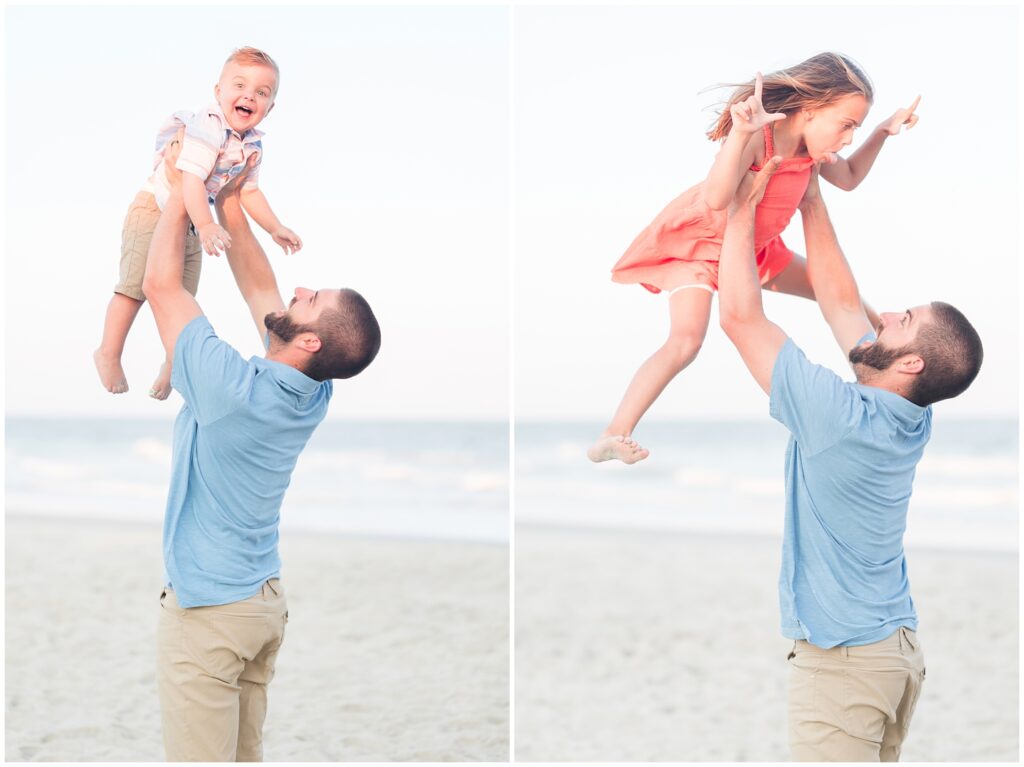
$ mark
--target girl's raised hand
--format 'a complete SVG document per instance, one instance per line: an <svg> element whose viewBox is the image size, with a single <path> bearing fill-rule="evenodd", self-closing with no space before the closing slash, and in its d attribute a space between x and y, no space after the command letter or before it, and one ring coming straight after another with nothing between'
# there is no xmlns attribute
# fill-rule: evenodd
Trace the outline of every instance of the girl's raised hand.
<svg viewBox="0 0 1024 767"><path fill-rule="evenodd" d="M920 100L920 96L918 96L910 107L898 110L889 118L882 123L881 128L887 135L895 135L899 134L903 125L906 125L908 130L914 126L918 121L918 116L914 113Z"/></svg>
<svg viewBox="0 0 1024 767"><path fill-rule="evenodd" d="M730 111L734 128L746 133L755 133L766 125L786 118L785 113L767 113L764 109L762 102L763 80L762 74L758 72L756 76L753 95L730 106Z"/></svg>

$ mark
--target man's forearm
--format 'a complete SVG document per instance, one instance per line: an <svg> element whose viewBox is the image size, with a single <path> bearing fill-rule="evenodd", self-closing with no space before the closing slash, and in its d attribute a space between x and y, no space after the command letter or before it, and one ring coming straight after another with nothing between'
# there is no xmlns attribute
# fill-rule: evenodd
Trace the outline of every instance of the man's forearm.
<svg viewBox="0 0 1024 767"><path fill-rule="evenodd" d="M718 280L720 317L723 327L761 319L764 317L760 283L754 257L754 230L755 208L750 204L743 204L730 211L721 251Z"/></svg>
<svg viewBox="0 0 1024 767"><path fill-rule="evenodd" d="M826 207L821 197L801 205L800 209L802 218L807 254L807 266L808 278L820 307L827 318L829 310L858 311L861 306L859 291L851 269L840 247Z"/></svg>
<svg viewBox="0 0 1024 767"><path fill-rule="evenodd" d="M215 208L220 224L227 230L233 241L227 252L228 261L240 293L248 306L259 333L265 332L263 319L267 313L284 308L275 276L265 252L256 239L243 211L237 194L217 198Z"/></svg>
<svg viewBox="0 0 1024 767"><path fill-rule="evenodd" d="M182 280L184 265L183 259L186 221L186 211L181 196L172 192L160 216L151 240L143 282L144 292L151 301L156 300L151 294L171 290L182 290Z"/></svg>
<svg viewBox="0 0 1024 767"><path fill-rule="evenodd" d="M760 282L757 271L754 250L755 200L761 196L755 194L745 201L735 203L730 209L719 263L719 301L721 326L735 347L757 383L766 392L770 392L772 372L778 353L786 339L785 333L765 317L762 303ZM767 182L766 173L772 172L772 166L768 166L759 174L755 184Z"/></svg>

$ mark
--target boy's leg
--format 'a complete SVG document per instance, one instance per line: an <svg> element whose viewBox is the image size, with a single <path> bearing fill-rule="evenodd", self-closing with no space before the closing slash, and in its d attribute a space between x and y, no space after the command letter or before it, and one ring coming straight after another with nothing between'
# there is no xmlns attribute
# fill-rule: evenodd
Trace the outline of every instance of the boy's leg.
<svg viewBox="0 0 1024 767"><path fill-rule="evenodd" d="M94 352L94 362L104 387L111 393L123 393L128 391L128 386L121 362L121 358L128 332L143 302L120 293L114 293L107 307L101 344Z"/></svg>
<svg viewBox="0 0 1024 767"><path fill-rule="evenodd" d="M120 360L128 332L144 300L142 286L149 244L159 218L160 212L153 195L147 192L139 192L130 206L123 223L121 255L118 281L114 288L114 295L108 306L101 345L94 353L94 360L104 387L113 393L127 392L128 387Z"/></svg>

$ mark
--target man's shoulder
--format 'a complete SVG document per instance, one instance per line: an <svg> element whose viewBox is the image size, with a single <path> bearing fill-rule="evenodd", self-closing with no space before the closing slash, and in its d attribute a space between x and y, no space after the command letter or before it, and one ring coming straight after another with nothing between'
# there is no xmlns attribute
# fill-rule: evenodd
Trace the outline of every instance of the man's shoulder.
<svg viewBox="0 0 1024 767"><path fill-rule="evenodd" d="M186 357L197 354L207 357L212 354L219 354L250 367L252 362L244 360L239 352L228 342L218 336L206 315L200 314L187 323L180 332L175 346L176 354L180 349L181 356ZM201 367L194 369L193 374L202 374L207 371Z"/></svg>

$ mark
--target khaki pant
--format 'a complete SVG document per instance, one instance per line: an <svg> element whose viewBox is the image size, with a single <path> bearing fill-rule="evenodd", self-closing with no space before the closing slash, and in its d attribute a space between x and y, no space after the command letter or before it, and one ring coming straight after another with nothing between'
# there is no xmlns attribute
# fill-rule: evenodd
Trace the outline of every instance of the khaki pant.
<svg viewBox="0 0 1024 767"><path fill-rule="evenodd" d="M789 739L792 758L796 761L898 761L925 676L924 658L916 634L904 626L885 639L869 645L822 649L802 640L795 642L789 657L791 668L789 691Z"/></svg>
<svg viewBox="0 0 1024 767"><path fill-rule="evenodd" d="M122 231L122 246L118 281L113 290L138 301L145 301L142 286L149 249L161 212L152 193L140 191L132 203L124 220ZM185 238L184 262L182 284L193 297L197 293L202 263L202 246L199 237L191 232L191 226Z"/></svg>
<svg viewBox="0 0 1024 767"><path fill-rule="evenodd" d="M263 583L261 592L248 599L224 605L183 609L179 606L172 590L166 588L160 596L161 610L158 631L158 680L164 740L167 761L262 761L262 730L267 708L267 687L273 677L276 657L283 641L287 616L285 595L277 578Z"/></svg>

